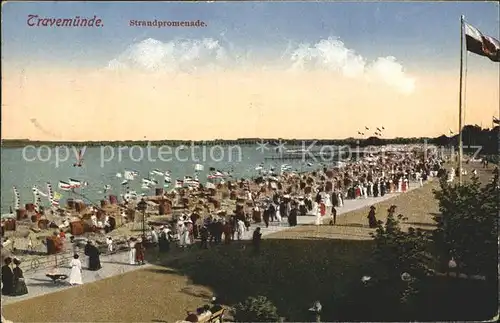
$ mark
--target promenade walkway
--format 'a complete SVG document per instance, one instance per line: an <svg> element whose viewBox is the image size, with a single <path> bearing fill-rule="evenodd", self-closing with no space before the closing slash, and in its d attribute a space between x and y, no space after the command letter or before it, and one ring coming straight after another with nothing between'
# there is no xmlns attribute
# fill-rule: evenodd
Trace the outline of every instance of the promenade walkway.
<svg viewBox="0 0 500 323"><path fill-rule="evenodd" d="M55 266L55 260L51 267L41 266L37 269L25 273L25 280L30 294L17 297L2 296L2 303L5 305L59 291L65 289L74 287L64 282L54 284L50 279L45 276L48 271ZM128 264L128 251L114 254L101 256L102 269L96 272L84 269L82 274L84 283L87 284L103 279L144 268L154 264L148 264L141 266ZM337 219L343 214L353 211L378 203L382 202L404 193L393 193L382 197L350 200L346 200L342 208L337 208ZM273 223L267 228L262 224L253 224L248 232L245 231L244 240L251 240L252 232L257 226L261 227L263 237L285 230L290 229L285 220L282 224ZM298 216L298 226L314 224L315 220L315 216ZM67 263L59 264L59 272L69 275L70 269ZM189 250L173 252L172 258L181 257L186 253L193 252ZM418 183L411 183L410 187L410 191L419 187ZM80 257L85 269L86 267L86 257ZM369 236L364 237L369 239Z"/></svg>

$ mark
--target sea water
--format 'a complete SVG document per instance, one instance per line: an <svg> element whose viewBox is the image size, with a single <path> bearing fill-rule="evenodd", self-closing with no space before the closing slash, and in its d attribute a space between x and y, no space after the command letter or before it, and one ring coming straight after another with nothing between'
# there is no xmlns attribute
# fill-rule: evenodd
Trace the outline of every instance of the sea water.
<svg viewBox="0 0 500 323"><path fill-rule="evenodd" d="M84 150L82 167L74 167L77 153L69 149L70 157L66 158L61 149L45 148L41 151L23 148L1 148L1 214L9 214L9 207L14 207L14 198L13 185L19 190L21 207L34 201L32 187L36 186L47 194L47 181L52 184L53 190L62 194L61 204L64 205L65 199L70 197L79 198L58 189L58 181L68 182L69 178L89 183L86 187L75 191L83 194L90 200L96 203L110 194L119 196L125 193L127 187L136 193L154 194L155 187L164 187L164 177L148 174L154 169L171 172L171 189L175 184L175 180L195 175L195 164L201 164L205 169L196 173L202 185L206 182L211 168L230 173L233 177L226 180L235 180L259 176L259 171L254 169L259 165L263 165L263 170L268 170L273 166L278 174L282 164L286 163L294 170L301 172L319 168L323 163L332 164L328 161L305 159L276 160L268 158L279 156L279 151L273 148L259 149L259 145L243 145L235 146L226 145L215 148L211 147L188 147L172 150L169 158L168 151L160 157L160 148L150 147L149 157L146 147L142 147L142 159L139 147L121 149L120 157L118 151L119 147L104 149L100 147L88 147ZM116 177L117 172L123 174L124 170L133 170L140 174L126 185L120 185L124 178ZM142 190L142 178L151 178L158 181L158 185L152 186L150 190ZM46 197L41 197L43 205L48 206L50 203ZM104 193L104 185L110 185L111 189ZM285 147L290 150L303 147ZM56 152L62 156L56 158Z"/></svg>

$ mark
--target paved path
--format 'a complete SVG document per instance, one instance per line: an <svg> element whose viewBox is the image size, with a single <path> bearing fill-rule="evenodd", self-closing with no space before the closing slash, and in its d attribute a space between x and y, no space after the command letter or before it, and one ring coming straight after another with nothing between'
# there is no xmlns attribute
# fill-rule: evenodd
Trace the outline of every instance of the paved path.
<svg viewBox="0 0 500 323"><path fill-rule="evenodd" d="M48 272L48 268L40 268L34 271L25 273L26 282L29 292L27 295L15 297L2 296L2 303L5 305L35 297L74 287L64 282L55 284L48 278L44 275ZM152 265L148 264L142 266L132 265L128 264L128 252L123 252L110 255L105 255L101 256L102 269L96 272L83 269L83 282L89 283L135 270L141 269ZM399 195L400 193L388 194L383 197L350 200L346 200L342 208L337 208L339 215L369 206L370 205L384 201ZM285 220L282 224L271 223L267 229L263 224L253 224L248 232L245 231L244 240L250 240L252 235L253 229L260 225L263 237L273 233L279 232L290 228ZM314 224L315 220L315 216L298 216L298 225ZM61 266L59 271L69 275L70 267ZM411 183L410 191L420 186L416 183ZM86 266L86 257L82 257L81 259L84 266ZM180 256L179 252L174 252L173 257ZM191 252L187 249L186 252Z"/></svg>

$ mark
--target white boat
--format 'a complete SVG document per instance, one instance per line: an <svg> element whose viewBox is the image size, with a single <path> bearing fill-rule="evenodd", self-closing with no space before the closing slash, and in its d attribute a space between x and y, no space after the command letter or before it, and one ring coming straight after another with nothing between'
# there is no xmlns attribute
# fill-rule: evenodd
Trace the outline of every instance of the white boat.
<svg viewBox="0 0 500 323"><path fill-rule="evenodd" d="M124 178L127 180L134 180L136 176L138 176L137 172L131 171L126 170L125 172L124 170Z"/></svg>
<svg viewBox="0 0 500 323"><path fill-rule="evenodd" d="M293 168L289 165L287 164L283 164L281 165L281 169L282 173L284 171L288 171L292 169Z"/></svg>
<svg viewBox="0 0 500 323"><path fill-rule="evenodd" d="M165 174L157 169L154 169L154 170L149 173L151 174L159 176L163 176Z"/></svg>
<svg viewBox="0 0 500 323"><path fill-rule="evenodd" d="M143 184L152 185L156 185L159 183L155 180L147 178L143 178L142 181Z"/></svg>

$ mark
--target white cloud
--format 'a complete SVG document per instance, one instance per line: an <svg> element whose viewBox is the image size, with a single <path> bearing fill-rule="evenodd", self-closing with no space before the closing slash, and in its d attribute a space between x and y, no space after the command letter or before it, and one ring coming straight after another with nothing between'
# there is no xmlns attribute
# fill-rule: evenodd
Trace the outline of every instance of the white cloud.
<svg viewBox="0 0 500 323"><path fill-rule="evenodd" d="M415 89L415 79L409 76L405 73L401 64L397 62L395 57L391 56L386 57L380 57L368 67L367 72L367 76L369 80L382 81L388 85L397 89L401 92L407 94L411 94Z"/></svg>
<svg viewBox="0 0 500 323"><path fill-rule="evenodd" d="M226 49L221 46L218 41L210 38L206 38L199 40L184 39L167 42L163 42L150 38L134 44L133 44L115 59L111 60L108 64L108 69L136 69L150 71L162 71L166 72L177 71L182 71L189 72L197 69L201 67L213 67L220 65L226 61L228 57Z"/></svg>
<svg viewBox="0 0 500 323"><path fill-rule="evenodd" d="M289 55L292 70L302 70L312 68L327 70L339 73L344 76L352 78L361 78L371 82L383 83L403 93L408 94L412 93L415 88L415 80L404 72L403 66L392 56L384 57L380 57L373 62L367 63L365 59L354 51L346 47L342 41L332 38L324 39L313 45L305 44L301 44Z"/></svg>
<svg viewBox="0 0 500 323"><path fill-rule="evenodd" d="M200 40L184 39L163 42L150 38L133 44L117 57L108 63L108 69L117 70L130 69L148 71L177 72L191 72L207 68L212 69L225 67L229 64L243 68L249 64L249 52L239 53L222 33L223 43L216 39L206 38ZM324 39L313 45L305 44L293 46L289 43L285 52L278 54L274 61L280 61L292 70L299 70L320 69L334 72L346 77L353 78L386 85L393 88L402 93L409 94L415 90L415 80L405 73L402 65L392 56L378 58L372 62L367 62L366 59L351 49L347 48L341 40L329 38Z"/></svg>

